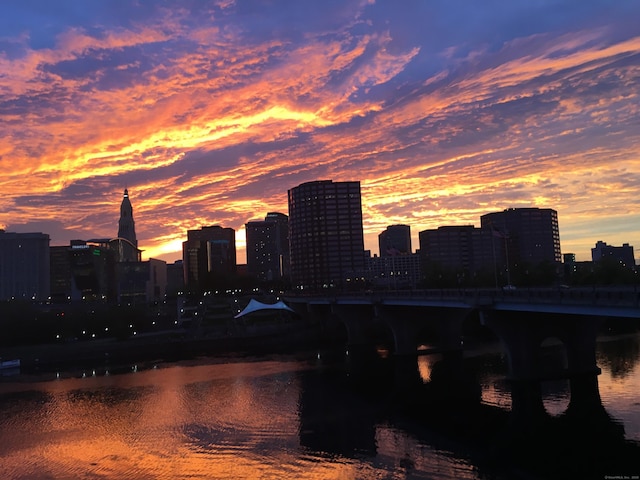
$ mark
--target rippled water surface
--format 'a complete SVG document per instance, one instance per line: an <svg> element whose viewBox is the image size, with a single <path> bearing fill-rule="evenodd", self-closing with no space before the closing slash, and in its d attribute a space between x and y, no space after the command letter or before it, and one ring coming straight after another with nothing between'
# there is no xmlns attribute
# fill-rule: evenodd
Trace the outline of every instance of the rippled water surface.
<svg viewBox="0 0 640 480"><path fill-rule="evenodd" d="M287 359L184 366L171 366L117 375L100 375L33 383L24 381L0 384L2 416L0 435L0 479L90 478L171 479L215 478L294 478L305 479L354 478L424 478L432 473L442 478L475 478L472 466L447 452L433 449L391 426L375 423L374 414L364 405L360 411L354 400L340 391L342 405L336 405L331 393L324 390L316 373L306 362Z"/></svg>
<svg viewBox="0 0 640 480"><path fill-rule="evenodd" d="M512 473L495 465L487 467L468 450L428 430L407 429L384 409L384 405L348 387L345 378L306 357L283 357L219 360L205 359L198 363L171 364L145 368L131 366L129 373L116 373L103 370L59 374L60 378L30 377L4 378L0 384L0 479L116 478L121 479L424 479L513 479ZM635 337L622 356L615 354L615 341L598 348L598 361L603 371L599 381L602 402L607 412L624 426L626 439L640 441L638 341ZM477 373L482 403L506 411L512 406L508 386L504 379L501 354L489 353L469 359ZM544 404L550 415L561 415L568 405L568 383L562 381L542 387ZM432 381L439 358L436 354L419 357L418 372L425 385Z"/></svg>

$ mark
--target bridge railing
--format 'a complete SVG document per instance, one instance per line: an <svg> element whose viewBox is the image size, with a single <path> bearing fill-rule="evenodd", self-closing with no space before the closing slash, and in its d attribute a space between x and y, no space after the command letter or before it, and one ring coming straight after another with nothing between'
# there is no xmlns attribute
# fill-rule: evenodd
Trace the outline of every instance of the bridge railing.
<svg viewBox="0 0 640 480"><path fill-rule="evenodd" d="M570 288L560 287L539 288L495 289L482 288L394 290L357 292L331 292L299 295L306 298L313 297L326 299L354 299L368 300L374 302L386 299L406 299L444 301L461 301L473 305L499 302L540 304L591 305L613 307L633 307L640 308L640 290L636 285L627 287L574 287Z"/></svg>

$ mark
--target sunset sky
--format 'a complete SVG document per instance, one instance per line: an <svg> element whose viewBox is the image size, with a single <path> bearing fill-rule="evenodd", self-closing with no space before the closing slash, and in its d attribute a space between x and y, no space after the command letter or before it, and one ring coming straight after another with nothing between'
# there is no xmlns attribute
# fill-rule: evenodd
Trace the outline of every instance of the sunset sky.
<svg viewBox="0 0 640 480"><path fill-rule="evenodd" d="M617 246L627 241L640 252L640 2L636 0L275 0L161 1L5 0L0 5L0 226L9 231L49 233L52 245L69 244L69 240L116 236L123 189L129 188L139 245L147 258L179 259L187 230L213 224L236 229L239 261L244 262L244 224L274 211L288 213L286 190L311 180L362 181L365 247L378 254L377 235L392 223L411 224L415 250L419 231L445 225L478 225L481 214L513 207L548 207L558 210L562 250L586 261L598 239Z"/></svg>

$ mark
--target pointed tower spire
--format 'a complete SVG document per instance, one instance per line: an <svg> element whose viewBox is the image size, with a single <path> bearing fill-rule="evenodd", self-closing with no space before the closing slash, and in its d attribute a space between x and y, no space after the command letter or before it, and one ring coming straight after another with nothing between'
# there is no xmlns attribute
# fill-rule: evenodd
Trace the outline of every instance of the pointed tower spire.
<svg viewBox="0 0 640 480"><path fill-rule="evenodd" d="M128 240L137 247L137 240L135 230L135 223L133 217L133 211L131 203L129 199L128 191L125 187L123 198L120 209L120 214L118 234L118 238L124 238Z"/></svg>

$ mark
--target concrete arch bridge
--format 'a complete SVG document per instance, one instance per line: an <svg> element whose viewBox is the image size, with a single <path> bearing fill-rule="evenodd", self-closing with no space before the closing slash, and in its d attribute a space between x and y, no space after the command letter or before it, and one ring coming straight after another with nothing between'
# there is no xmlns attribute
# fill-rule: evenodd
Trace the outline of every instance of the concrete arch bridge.
<svg viewBox="0 0 640 480"><path fill-rule="evenodd" d="M310 295L289 295L285 302L304 318L321 322L341 322L345 327L348 348L356 349L371 346L373 330L384 328L390 332L394 356L416 356L426 334L430 345L441 351L462 349L465 330L472 324L487 328L499 338L508 360L508 377L512 380L532 380L567 377L600 372L596 362L596 338L604 322L608 320L640 322L640 294L635 286L615 288L545 288L507 291L487 289L426 290ZM550 338L560 340L565 350L566 364L550 369L540 362L540 349L544 341Z"/></svg>

